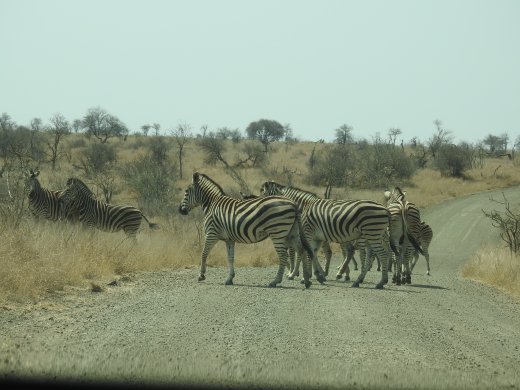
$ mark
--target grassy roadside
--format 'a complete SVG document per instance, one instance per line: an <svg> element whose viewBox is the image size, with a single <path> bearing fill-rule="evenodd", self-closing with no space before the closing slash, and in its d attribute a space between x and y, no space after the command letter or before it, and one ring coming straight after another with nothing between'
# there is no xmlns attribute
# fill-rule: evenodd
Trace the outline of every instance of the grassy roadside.
<svg viewBox="0 0 520 390"><path fill-rule="evenodd" d="M18 227L9 227L8 222L0 226L0 304L35 302L42 298L46 293L63 290L70 286L87 288L93 284L102 286L123 276L146 271L198 267L202 248L202 214L199 208L186 217L175 213L165 218L151 218L162 227L152 233L145 225L138 237L138 246L133 246L124 239L124 233L109 234L101 232L87 233L83 229L66 227L46 221L36 223L29 217L23 219ZM406 187L407 197L422 209L448 199L483 191L508 187L520 184L520 171L514 161L499 159L487 159L483 167L469 171L466 180L441 177L439 173L431 169L419 170ZM504 256L483 248L464 270L464 276L509 289L517 281L520 270L514 267L508 268L510 274L514 275L513 281L507 284L494 273L488 275L490 269L501 268L494 264ZM236 266L263 266L278 263L271 241L267 241L253 245L236 245ZM303 167L312 145L301 144L288 152L281 148L272 158L271 165L277 167L283 166L296 172ZM200 167L195 163L202 159L195 151L186 162L186 172L201 171L211 176L230 193L238 193L238 186L218 167ZM359 198L370 199L383 203L383 190L350 190L335 188L332 194L333 198ZM212 251L208 262L209 266L223 266L227 265L225 245L219 243ZM257 189L263 181L270 179L257 170L245 171L244 177L252 189ZM323 188L307 186L302 180L302 175L295 174L294 185L322 194ZM187 174L178 184L174 201L178 202L182 196L184 187L192 178ZM113 202L134 204L130 194L123 193ZM43 171L41 183L55 183L63 178L47 176ZM61 172L65 176L70 172Z"/></svg>

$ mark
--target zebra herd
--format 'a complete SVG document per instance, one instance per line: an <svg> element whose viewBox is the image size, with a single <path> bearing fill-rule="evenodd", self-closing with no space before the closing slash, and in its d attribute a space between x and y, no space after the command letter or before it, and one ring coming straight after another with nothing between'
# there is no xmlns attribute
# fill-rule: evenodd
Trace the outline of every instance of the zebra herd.
<svg viewBox="0 0 520 390"><path fill-rule="evenodd" d="M361 271L352 287L359 287L376 257L382 277L375 287L381 290L388 281L388 272L393 268L393 283L411 283L411 273L421 253L426 258L428 276L430 272L428 248L433 236L432 230L420 217L419 209L405 198L406 193L398 187L384 193L387 203L383 205L370 200L344 200L330 199L330 187L323 199L312 192L270 181L263 182L259 196L241 194L242 200L227 195L219 184L203 173L195 172L179 206L179 212L185 216L196 206L201 206L204 216L203 222L205 234L198 281L206 280L206 261L211 250L218 241L225 241L227 249L228 275L225 284L231 285L235 276L234 263L234 243L252 244L271 238L279 260L279 269L269 286L274 287L282 282L285 268L289 268L289 280L299 275L299 263L303 263L303 283L306 288L310 288L312 274L322 284L327 278L332 252L330 243L338 243L341 247L344 260L335 278L350 280L349 262L354 261L354 250L360 251ZM51 191L41 186L37 178L39 171L28 170L26 174L25 191L29 201L29 209L34 216L56 221L61 220L108 232L123 231L127 237L135 241L143 218L151 229L157 229L158 225L149 221L142 211L132 206L108 204L97 199L85 183L78 178L72 177L67 180L65 190ZM320 248L324 250L326 261L324 270L318 260L317 255Z"/></svg>
<svg viewBox="0 0 520 390"><path fill-rule="evenodd" d="M225 284L232 284L234 276L234 243L255 243L271 237L279 259L279 268L275 278L268 286L273 287L282 282L284 270L288 265L288 256L291 260L289 279L297 274L299 260L303 261L303 282L306 288L310 287L311 267L317 280L321 283L325 281L331 254L329 243L334 242L341 245L345 260L340 268L339 276L348 269L348 263L353 258L354 242L361 253L362 270L352 287L359 287L371 266L375 256L381 264L381 279L375 286L380 290L388 281L388 267L395 257L393 283L411 283L410 258L420 253L427 258L429 275L429 258L426 250L433 236L431 228L421 220L418 207L404 199L405 195L398 186L384 194L388 202L386 206L370 200L337 200L320 198L315 194L295 187L287 186L271 181L264 182L260 190L261 196L250 196L241 193L242 200L227 196L220 185L204 174L195 172L191 183L187 188L179 207L179 212L185 215L198 206L202 207L204 215L205 240L201 258L199 281L205 280L207 256L218 240L226 241L228 258L228 277ZM317 260L317 253L323 244L327 260L325 271ZM294 253L298 255L296 263L292 266Z"/></svg>
<svg viewBox="0 0 520 390"><path fill-rule="evenodd" d="M37 178L39 171L28 170L25 174L25 184L24 189L28 199L28 207L33 216L37 218L42 218L54 221L60 220L72 223L79 223L88 228L95 228L108 232L115 232L123 230L127 237L135 241L143 218L151 229L157 229L158 225L150 222L140 210L132 206L108 204L96 198L93 193L84 182L77 178L69 178L66 183L66 189L58 191L52 191L42 187Z"/></svg>

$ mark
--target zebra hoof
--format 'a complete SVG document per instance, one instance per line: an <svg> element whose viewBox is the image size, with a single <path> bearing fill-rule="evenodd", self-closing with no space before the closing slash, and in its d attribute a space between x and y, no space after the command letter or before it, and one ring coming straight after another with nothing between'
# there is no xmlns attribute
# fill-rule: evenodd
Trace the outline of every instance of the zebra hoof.
<svg viewBox="0 0 520 390"><path fill-rule="evenodd" d="M270 288L274 288L278 285L277 284L276 282L272 282L268 284L268 287Z"/></svg>
<svg viewBox="0 0 520 390"><path fill-rule="evenodd" d="M379 267L378 266L377 271L381 271L381 268Z"/></svg>
<svg viewBox="0 0 520 390"><path fill-rule="evenodd" d="M316 274L316 279L317 279L319 283L323 284L326 280L326 279L323 275L319 274L317 276Z"/></svg>
<svg viewBox="0 0 520 390"><path fill-rule="evenodd" d="M382 283L378 283L375 287L377 289L384 289L384 285Z"/></svg>
<svg viewBox="0 0 520 390"><path fill-rule="evenodd" d="M311 281L307 281L303 284L305 284L305 288L308 289L312 284L312 282Z"/></svg>
<svg viewBox="0 0 520 390"><path fill-rule="evenodd" d="M225 285L233 285L233 280L226 280Z"/></svg>
<svg viewBox="0 0 520 390"><path fill-rule="evenodd" d="M337 275L336 276L336 280L340 280L342 277L343 276L339 274Z"/></svg>
<svg viewBox="0 0 520 390"><path fill-rule="evenodd" d="M205 276L206 275L199 275L198 279L199 283L200 281L204 281L206 279Z"/></svg>
<svg viewBox="0 0 520 390"><path fill-rule="evenodd" d="M359 282L355 281L352 285L352 287L357 288L359 287Z"/></svg>
<svg viewBox="0 0 520 390"><path fill-rule="evenodd" d="M349 276L347 275L345 275L345 277L344 281L346 282L351 280Z"/></svg>
<svg viewBox="0 0 520 390"><path fill-rule="evenodd" d="M294 280L294 275L288 275L287 278L289 280Z"/></svg>

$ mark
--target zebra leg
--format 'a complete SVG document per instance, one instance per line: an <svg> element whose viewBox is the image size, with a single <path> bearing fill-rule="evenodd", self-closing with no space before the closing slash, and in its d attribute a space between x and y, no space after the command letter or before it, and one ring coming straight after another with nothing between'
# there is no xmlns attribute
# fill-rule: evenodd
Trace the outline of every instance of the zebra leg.
<svg viewBox="0 0 520 390"><path fill-rule="evenodd" d="M209 254L209 253L218 240L216 237L212 236L206 236L202 253L201 258L200 275L199 273L198 281L202 281L205 280L206 266L207 258Z"/></svg>
<svg viewBox="0 0 520 390"><path fill-rule="evenodd" d="M427 266L427 275L430 275L430 271L429 254L427 246L426 248L423 248L424 256L426 260Z"/></svg>
<svg viewBox="0 0 520 390"><path fill-rule="evenodd" d="M293 274L295 270L295 251L293 247L289 247L288 251L289 259L289 268L288 279L290 279L290 280L294 279L294 275Z"/></svg>
<svg viewBox="0 0 520 390"><path fill-rule="evenodd" d="M312 241L311 247L313 247L313 255L312 262L314 273L315 276L318 281L318 282L322 283L327 280L326 279L324 275L324 271L321 266L318 260L317 255L318 252L323 241L319 241L313 240ZM314 243L314 248L313 246Z"/></svg>
<svg viewBox="0 0 520 390"><path fill-rule="evenodd" d="M329 268L332 255L332 251L330 247L330 244L326 241L324 241L323 244L323 249L325 256L326 260L325 265L324 276L328 276Z"/></svg>
<svg viewBox="0 0 520 390"><path fill-rule="evenodd" d="M413 270L419 258L419 252L416 250L415 250L413 255L413 259L411 263L410 269L413 273Z"/></svg>
<svg viewBox="0 0 520 390"><path fill-rule="evenodd" d="M289 250L289 255L291 255L291 249L293 258L290 260L294 262L294 266L292 268L290 273L288 277L288 279L293 280L294 278L299 276L299 271L301 259L299 255L294 260L295 255L294 250L294 248L290 247Z"/></svg>
<svg viewBox="0 0 520 390"><path fill-rule="evenodd" d="M360 249L361 257L364 261L362 259L362 270L360 274L356 280L353 284L352 287L359 287L359 284L363 282L367 272L369 271L372 265L372 252L370 246L368 242L366 242L366 248L364 248Z"/></svg>
<svg viewBox="0 0 520 390"><path fill-rule="evenodd" d="M268 287L275 287L282 282L284 270L288 263L288 249L283 242L273 241L274 245L279 258L279 268L275 278L271 283L269 283Z"/></svg>
<svg viewBox="0 0 520 390"><path fill-rule="evenodd" d="M353 247L350 243L346 245L342 245L342 251L344 258L344 260L342 264L339 268L336 278L338 280L342 278L343 273L345 273L345 282L350 280L350 270L349 265L350 261L354 259L354 252Z"/></svg>
<svg viewBox="0 0 520 390"><path fill-rule="evenodd" d="M228 270L228 277L225 282L225 285L232 285L233 283L233 278L235 277L234 266L234 242L230 240L226 241L227 250Z"/></svg>
<svg viewBox="0 0 520 390"><path fill-rule="evenodd" d="M409 264L410 264L410 259L412 255L412 251L413 247L409 245L405 252L404 261L404 282L407 284L411 284L411 272Z"/></svg>

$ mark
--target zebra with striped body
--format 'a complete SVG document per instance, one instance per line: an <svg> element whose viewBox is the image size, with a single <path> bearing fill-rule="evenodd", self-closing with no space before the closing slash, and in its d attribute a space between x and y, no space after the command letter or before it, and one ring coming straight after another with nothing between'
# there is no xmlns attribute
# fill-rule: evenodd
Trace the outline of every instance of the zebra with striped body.
<svg viewBox="0 0 520 390"><path fill-rule="evenodd" d="M228 258L228 277L225 284L229 285L233 284L234 273L234 243L250 244L262 241L270 237L279 258L279 268L275 278L268 286L273 287L282 282L284 269L287 265L288 249L292 248L302 257L304 249L310 257L312 252L303 234L298 207L295 203L284 197L274 196L260 197L244 200L233 198L226 195L221 187L206 175L196 172L193 176L192 184L187 187L184 197L179 206L179 212L184 215L188 214L190 210L200 205L203 209L205 234L204 245L201 257L201 263L199 281L205 280L206 262L210 251L220 239L226 242ZM304 281L306 289L311 286L309 261L304 261Z"/></svg>
<svg viewBox="0 0 520 390"><path fill-rule="evenodd" d="M424 253L418 242L418 238L420 234L420 212L416 205L405 200L405 193L399 187L395 187L392 191L385 191L384 195L387 201L387 207L390 212L391 217L390 228L390 241L394 246L398 246L400 255L396 257L396 261L394 267L393 281L398 285L402 283L411 283L410 259L415 250L422 254ZM402 269L403 265L404 271Z"/></svg>
<svg viewBox="0 0 520 390"><path fill-rule="evenodd" d="M421 221L420 225L420 229L419 233L418 242L423 250L427 265L427 275L430 275L429 254L428 249L430 244L433 237L433 232L430 226L423 221ZM411 270L412 272L418 260L419 256L419 251L416 250L414 253L414 258L411 265Z"/></svg>
<svg viewBox="0 0 520 390"><path fill-rule="evenodd" d="M265 195L281 195L293 200L302 208L302 222L306 238L311 245L313 257L313 264L317 263L316 254L324 241L343 243L363 239L369 251L373 251L381 259L383 266L382 277L376 288L381 289L388 281L387 264L390 252L390 246L388 240L385 241L385 232L389 226L389 212L383 205L367 200L336 200L317 198L313 199L307 196L306 191L296 188L282 185L268 180L262 185L261 193ZM367 260L364 265L362 271L352 286L357 287L362 283L371 264L371 256L367 256Z"/></svg>
<svg viewBox="0 0 520 390"><path fill-rule="evenodd" d="M142 212L142 211L133 206L127 205L115 205L106 203L95 198L93 193L84 182L77 178L69 178L66 183L67 187L59 197L59 201L62 205L62 212L64 212L72 207L78 210L79 216L79 221L89 228L96 228L102 231L109 232L115 232L123 230L127 237L136 240L136 236L139 230L142 220L145 219L151 229L158 229L158 225L150 222Z"/></svg>
<svg viewBox="0 0 520 390"><path fill-rule="evenodd" d="M44 218L48 220L55 221L59 220L62 215L62 211L58 200L60 195L62 194L62 191L53 191L46 188L42 187L37 177L39 176L40 170L34 171L30 168L25 174L24 190L28 198L28 207L32 215L36 218ZM65 213L63 213L63 219L69 222L74 222L78 221L79 216L76 209L71 208Z"/></svg>
<svg viewBox="0 0 520 390"><path fill-rule="evenodd" d="M289 268L288 279L293 280L294 278L299 276L299 271L301 259L298 257L295 261L295 253L293 249L289 247ZM354 258L354 246L350 243L342 243L341 246L343 257L344 259L348 258L350 263L352 259L355 265L355 269L357 270L357 263ZM328 242L324 240L323 245L323 251L325 255L326 259L326 263L325 268L323 271L324 276L328 275L329 268L332 255L332 251ZM253 199L258 197L257 195L251 194L248 195L240 191L240 195L242 199ZM316 194L309 193L309 194L316 198ZM345 281L350 280L346 275ZM348 273L348 262L347 264L347 275ZM322 282L325 280L321 278ZM327 189L326 192L327 195Z"/></svg>

